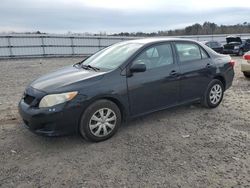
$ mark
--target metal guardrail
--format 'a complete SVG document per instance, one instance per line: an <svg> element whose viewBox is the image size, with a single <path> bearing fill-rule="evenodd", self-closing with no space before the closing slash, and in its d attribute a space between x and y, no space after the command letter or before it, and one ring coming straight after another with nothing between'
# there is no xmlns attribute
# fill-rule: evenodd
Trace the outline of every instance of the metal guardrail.
<svg viewBox="0 0 250 188"><path fill-rule="evenodd" d="M139 37L127 37L93 36L65 35L49 35L27 34L13 34L9 35L0 35L0 58L10 58L33 57L49 57L72 56L85 56L90 55L112 44L126 40L136 39ZM179 36L175 36L175 38L184 38L191 39L199 41L203 41L216 40L220 42L225 43L226 34L221 35L201 35ZM248 34L235 34L243 39L250 38L250 33Z"/></svg>

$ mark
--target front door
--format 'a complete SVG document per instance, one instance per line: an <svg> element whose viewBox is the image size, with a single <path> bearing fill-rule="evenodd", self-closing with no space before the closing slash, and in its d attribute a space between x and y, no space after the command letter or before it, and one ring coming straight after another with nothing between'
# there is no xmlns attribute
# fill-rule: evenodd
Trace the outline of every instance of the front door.
<svg viewBox="0 0 250 188"><path fill-rule="evenodd" d="M149 47L139 54L136 59L132 63L132 65L138 63L144 63L146 66L146 71L139 73L133 73L131 76L127 77L127 82L129 98L131 115L134 116L142 114L163 108L177 104L179 97L180 86L179 85L179 78L178 76L179 70L178 66L175 61L173 55L173 51L170 43L165 43L163 44L159 44Z"/></svg>

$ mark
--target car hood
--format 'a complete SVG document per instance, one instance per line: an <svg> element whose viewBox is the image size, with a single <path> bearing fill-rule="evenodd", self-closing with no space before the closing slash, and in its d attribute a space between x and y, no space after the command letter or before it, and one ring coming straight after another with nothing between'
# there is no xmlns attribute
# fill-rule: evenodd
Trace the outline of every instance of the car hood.
<svg viewBox="0 0 250 188"><path fill-rule="evenodd" d="M240 37L234 37L230 36L226 38L226 41L228 44L233 42L238 43L240 43L241 45L242 41Z"/></svg>
<svg viewBox="0 0 250 188"><path fill-rule="evenodd" d="M90 70L86 70L81 68L77 68L73 66L68 66L53 72L45 75L37 79L30 84L31 87L44 92L49 93L55 91L57 91L69 85L81 82L87 80L92 79L96 79L98 80L102 78L102 75L106 72L97 72Z"/></svg>

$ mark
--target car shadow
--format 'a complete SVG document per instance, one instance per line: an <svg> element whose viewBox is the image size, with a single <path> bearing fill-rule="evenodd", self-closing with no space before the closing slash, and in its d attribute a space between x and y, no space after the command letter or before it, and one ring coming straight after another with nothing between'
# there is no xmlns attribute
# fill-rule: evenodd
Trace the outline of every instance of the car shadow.
<svg viewBox="0 0 250 188"><path fill-rule="evenodd" d="M195 104L190 104L186 105L173 107L166 109L165 109L158 111L143 115L144 116L136 117L134 118L127 121L128 122L123 123L123 127L127 127L134 126L135 122L144 121L158 121L162 119L168 117L166 116L170 116L174 114L178 114L182 115L189 112L188 110L193 109L202 109L203 107L198 103L193 103Z"/></svg>
<svg viewBox="0 0 250 188"><path fill-rule="evenodd" d="M126 129L131 129L135 126L140 128L144 126L146 121L149 124L154 124L154 122L158 122L162 120L162 119L171 118L173 115L178 116L178 115L182 116L187 113L191 110L198 110L202 109L201 104L191 104L193 105L188 105L176 107L171 108L155 112L129 120L123 123L119 130L117 135L116 133L112 138L105 141L96 143L85 140L78 134L74 134L66 136L62 136L50 137L38 135L31 132L26 128L24 126L20 126L21 122L18 123L22 134L22 139L24 143L30 143L34 146L39 147L46 147L52 150L59 150L63 148L65 150L69 150L73 148L93 145L101 145L110 143L115 142L120 142L123 136L122 135L125 130L126 133Z"/></svg>

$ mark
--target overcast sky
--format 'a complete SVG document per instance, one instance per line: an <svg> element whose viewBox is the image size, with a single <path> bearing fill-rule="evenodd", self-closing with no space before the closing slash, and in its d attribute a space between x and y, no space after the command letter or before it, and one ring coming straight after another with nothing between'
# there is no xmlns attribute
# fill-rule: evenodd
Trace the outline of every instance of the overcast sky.
<svg viewBox="0 0 250 188"><path fill-rule="evenodd" d="M234 24L246 22L250 22L250 5L249 0L234 1L224 0L212 0L208 1L200 0L145 0L141 1L131 0L68 0L0 0L0 32L13 31L19 32L30 31L37 31L55 33L80 32L78 33L90 32L97 33L106 31L107 33L120 32L135 32L139 31L148 32L180 28L196 23L202 23L206 21L214 22L218 24Z"/></svg>

